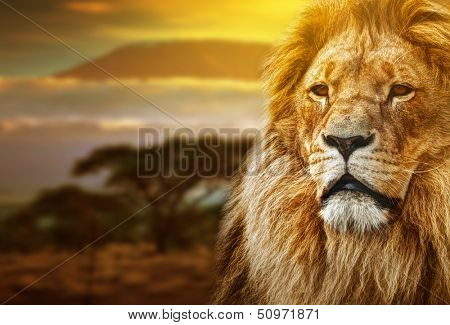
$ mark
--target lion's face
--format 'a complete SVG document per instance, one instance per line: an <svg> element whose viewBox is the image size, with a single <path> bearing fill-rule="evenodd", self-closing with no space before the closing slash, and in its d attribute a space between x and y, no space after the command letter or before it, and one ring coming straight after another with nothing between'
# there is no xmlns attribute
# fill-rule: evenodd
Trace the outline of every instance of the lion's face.
<svg viewBox="0 0 450 325"><path fill-rule="evenodd" d="M352 228L359 231L371 230L388 223L393 214L389 212L399 206L407 194L412 174L420 167L426 169L425 156L445 151L445 147L448 143L442 120L448 104L448 92L435 79L421 54L396 36L385 38L375 45L362 35L359 40L350 40L345 35L330 42L316 57L297 89L296 95L299 134L302 156L306 158L310 173L317 186L317 198L322 206L321 215L327 223L342 231Z"/></svg>
<svg viewBox="0 0 450 325"><path fill-rule="evenodd" d="M215 302L229 304L428 304L450 302L450 261L449 246L450 230L448 202L450 198L450 11L427 0L319 0L299 18L299 22L268 60L264 73L269 119L264 135L249 153L233 184L218 242L220 280Z"/></svg>

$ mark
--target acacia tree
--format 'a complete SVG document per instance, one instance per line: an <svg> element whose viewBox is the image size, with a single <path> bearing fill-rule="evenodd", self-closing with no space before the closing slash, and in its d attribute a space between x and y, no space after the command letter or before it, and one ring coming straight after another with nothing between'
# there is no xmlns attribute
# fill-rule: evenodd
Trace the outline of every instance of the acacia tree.
<svg viewBox="0 0 450 325"><path fill-rule="evenodd" d="M144 212L147 219L148 229L158 251L163 252L167 251L168 247L173 245L184 247L190 243L195 235L199 236L202 228L212 221L206 219L203 211L199 211L195 203L188 204L185 199L188 192L201 185L209 189L205 195L209 195L212 190L223 185L223 181L228 179L231 174L238 166L244 153L248 150L252 143L252 139L242 139L228 140L211 138L198 138L194 141L190 139L172 138L152 147L139 150L128 146L114 146L102 148L95 150L87 157L77 162L74 167L73 174L77 176L88 175L104 170L108 170L108 175L105 181L105 185L142 198L151 206ZM148 169L148 159L153 159L152 168ZM202 197L195 201L201 201Z"/></svg>

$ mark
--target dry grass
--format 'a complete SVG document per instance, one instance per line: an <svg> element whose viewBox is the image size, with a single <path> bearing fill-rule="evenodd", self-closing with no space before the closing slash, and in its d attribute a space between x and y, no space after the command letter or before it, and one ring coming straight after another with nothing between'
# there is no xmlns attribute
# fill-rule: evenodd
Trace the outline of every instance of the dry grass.
<svg viewBox="0 0 450 325"><path fill-rule="evenodd" d="M212 264L213 258L211 250L207 248L199 248L190 252L164 255L157 255L152 247L147 244L134 245L120 244L114 244L99 248L95 252L95 270L90 273L89 258L90 253L86 252L78 256L44 279L27 289L8 303L15 304L179 304L205 304L209 302L213 279ZM4 254L0 256L0 301L4 301L37 279L74 252L58 252L47 250L31 254Z"/></svg>

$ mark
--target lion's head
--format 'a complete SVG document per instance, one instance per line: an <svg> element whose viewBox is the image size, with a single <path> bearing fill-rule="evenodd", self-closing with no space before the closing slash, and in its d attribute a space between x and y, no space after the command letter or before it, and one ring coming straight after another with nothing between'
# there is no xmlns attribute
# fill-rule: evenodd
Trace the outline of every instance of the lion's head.
<svg viewBox="0 0 450 325"><path fill-rule="evenodd" d="M389 223L395 217L388 212L402 203L407 194L412 175L421 173L433 167L448 154L450 114L449 106L448 69L450 57L448 19L442 9L429 7L426 12L423 1L340 1L324 7L320 6L310 12L308 25L303 21L298 29L293 32L290 40L280 48L269 68L269 88L274 98L271 108L274 128L285 134L287 130L286 124L290 124L286 145L291 148L298 144L299 154L314 180L317 198L322 204L321 215L327 223L342 231L353 228L359 231L373 230Z"/></svg>
<svg viewBox="0 0 450 325"><path fill-rule="evenodd" d="M217 295L217 302L315 303L407 303L448 302L450 285L449 258L450 218L449 213L450 77L450 23L448 10L441 5L423 0L335 0L316 4L304 14L285 42L280 45L269 62L265 73L270 115L266 135L260 147L254 150L242 172L237 178L219 239L221 278Z"/></svg>

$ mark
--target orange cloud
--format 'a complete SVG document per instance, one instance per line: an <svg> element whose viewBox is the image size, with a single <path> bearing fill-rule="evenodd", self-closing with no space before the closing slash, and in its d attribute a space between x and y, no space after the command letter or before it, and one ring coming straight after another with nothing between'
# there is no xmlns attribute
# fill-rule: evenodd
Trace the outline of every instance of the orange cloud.
<svg viewBox="0 0 450 325"><path fill-rule="evenodd" d="M99 14L111 12L115 10L115 6L109 3L94 1L73 1L64 4L64 7L69 10L79 12L90 14Z"/></svg>

